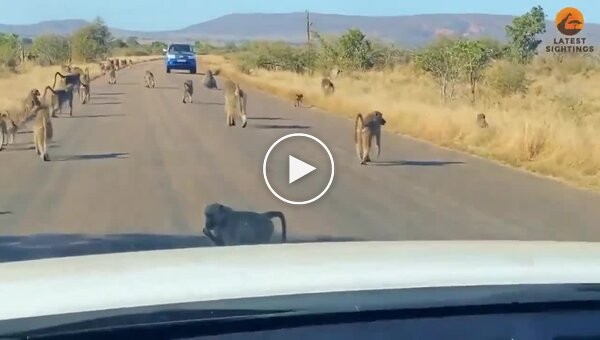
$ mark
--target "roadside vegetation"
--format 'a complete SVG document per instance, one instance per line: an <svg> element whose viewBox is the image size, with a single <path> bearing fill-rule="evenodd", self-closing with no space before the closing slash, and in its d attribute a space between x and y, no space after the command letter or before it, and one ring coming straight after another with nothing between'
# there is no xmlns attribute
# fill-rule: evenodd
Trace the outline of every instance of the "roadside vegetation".
<svg viewBox="0 0 600 340"><path fill-rule="evenodd" d="M15 121L21 121L26 113L19 111L21 101L32 88L36 88L42 92L47 85L51 86L54 78L54 73L61 70L61 65L71 64L83 68L89 67L91 78L96 78L101 75L99 62L107 58L117 57L133 61L134 63L162 58L162 49L167 46L159 41L144 45L137 43L136 37L131 37L125 42L112 37L106 25L98 18L93 22L75 32L70 36L62 36L51 34L38 36L34 39L21 38L13 34L0 34L0 100L0 110L8 110Z"/></svg>
<svg viewBox="0 0 600 340"><path fill-rule="evenodd" d="M304 93L305 105L315 106L352 118L357 112L382 111L388 122L385 129L427 140L437 144L465 151L538 173L564 180L582 187L600 190L600 97L597 90L600 86L600 60L597 55L538 53L541 42L537 37L545 31L545 16L542 8L538 6L514 20L506 29L507 43L486 39L473 40L449 37L440 39L423 48L411 51L368 39L360 30L352 29L338 37L324 37L313 31L310 45L295 46L281 42L253 42L239 45L229 44L226 49L198 43L208 55L200 58L207 67L218 68L224 75L281 96L291 101L295 93ZM334 96L324 97L320 88L321 79L336 67L343 71L333 82L336 87ZM480 128L476 123L477 113L485 113L489 128Z"/></svg>

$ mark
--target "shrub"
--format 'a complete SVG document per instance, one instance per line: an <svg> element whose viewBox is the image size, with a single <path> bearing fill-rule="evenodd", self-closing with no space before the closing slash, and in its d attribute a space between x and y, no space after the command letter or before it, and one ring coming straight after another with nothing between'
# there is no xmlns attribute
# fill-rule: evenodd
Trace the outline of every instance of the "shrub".
<svg viewBox="0 0 600 340"><path fill-rule="evenodd" d="M526 75L526 70L523 65L506 61L496 61L488 71L486 75L486 78L488 86L501 95L508 95L518 93L526 93L530 82Z"/></svg>

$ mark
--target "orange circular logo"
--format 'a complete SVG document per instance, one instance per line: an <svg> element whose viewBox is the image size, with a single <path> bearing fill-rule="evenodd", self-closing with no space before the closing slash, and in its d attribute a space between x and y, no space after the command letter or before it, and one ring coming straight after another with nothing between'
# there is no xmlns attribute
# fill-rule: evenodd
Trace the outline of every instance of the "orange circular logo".
<svg viewBox="0 0 600 340"><path fill-rule="evenodd" d="M559 11L556 15L555 22L556 26L560 33L565 35L570 36L574 35L578 33L583 29L584 25L584 19L583 15L577 8L571 7L566 7Z"/></svg>

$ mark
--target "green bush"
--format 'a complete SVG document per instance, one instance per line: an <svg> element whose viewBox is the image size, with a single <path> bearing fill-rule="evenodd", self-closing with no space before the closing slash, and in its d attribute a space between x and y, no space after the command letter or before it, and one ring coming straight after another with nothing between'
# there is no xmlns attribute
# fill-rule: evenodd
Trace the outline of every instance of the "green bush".
<svg viewBox="0 0 600 340"><path fill-rule="evenodd" d="M0 64L5 67L12 68L16 67L19 62L19 56L20 42L18 36L14 34L6 34L0 33Z"/></svg>
<svg viewBox="0 0 600 340"><path fill-rule="evenodd" d="M489 87L501 95L508 95L518 93L526 93L530 82L526 75L526 69L522 64L505 61L498 61L491 66L486 75L486 81Z"/></svg>
<svg viewBox="0 0 600 340"><path fill-rule="evenodd" d="M100 59L109 54L111 48L110 44L112 38L108 28L100 18L97 18L94 22L76 31L71 38L72 55L74 59L86 62L88 61Z"/></svg>
<svg viewBox="0 0 600 340"><path fill-rule="evenodd" d="M71 55L69 41L67 38L60 36L50 34L52 35L43 35L35 38L31 51L33 53L37 56L37 62L41 65L45 66L50 65L55 65L64 63L68 61Z"/></svg>

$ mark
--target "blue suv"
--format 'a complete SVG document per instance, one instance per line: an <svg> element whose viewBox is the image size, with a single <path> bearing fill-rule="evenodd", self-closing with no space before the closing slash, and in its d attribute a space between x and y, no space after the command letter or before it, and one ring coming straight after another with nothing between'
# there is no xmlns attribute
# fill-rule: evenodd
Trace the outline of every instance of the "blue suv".
<svg viewBox="0 0 600 340"><path fill-rule="evenodd" d="M166 63L166 72L170 73L172 69L179 70L188 70L191 74L195 74L197 69L196 62L196 56L194 51L191 45L187 44L170 44L167 49L163 50L166 52L165 65Z"/></svg>

